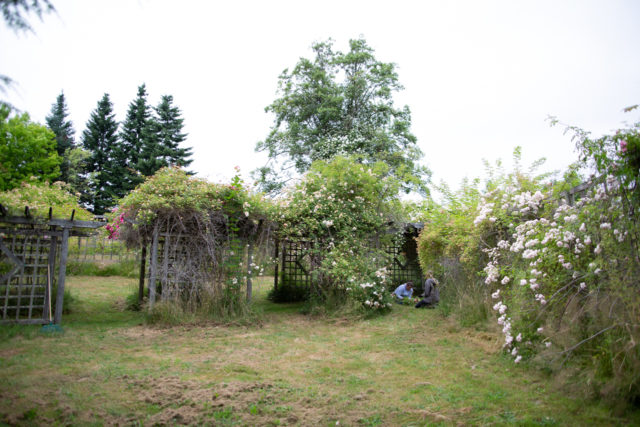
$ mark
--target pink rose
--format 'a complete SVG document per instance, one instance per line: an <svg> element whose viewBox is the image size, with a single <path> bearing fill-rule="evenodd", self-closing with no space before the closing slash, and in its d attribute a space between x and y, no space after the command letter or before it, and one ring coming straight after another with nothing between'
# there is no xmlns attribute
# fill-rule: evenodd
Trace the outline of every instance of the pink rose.
<svg viewBox="0 0 640 427"><path fill-rule="evenodd" d="M624 153L627 151L627 144L626 140L621 140L620 143L620 151Z"/></svg>

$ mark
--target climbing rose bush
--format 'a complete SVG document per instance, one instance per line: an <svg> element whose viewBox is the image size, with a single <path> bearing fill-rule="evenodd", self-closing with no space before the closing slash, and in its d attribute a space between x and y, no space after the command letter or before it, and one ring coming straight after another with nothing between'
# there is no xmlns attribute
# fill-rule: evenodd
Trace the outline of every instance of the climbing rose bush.
<svg viewBox="0 0 640 427"><path fill-rule="evenodd" d="M393 237L386 234L390 222L394 222L402 209L398 198L399 182L389 174L389 167L383 163L362 164L351 158L338 157L329 162L317 161L299 182L289 188L280 202L280 238L313 242L310 256L314 282L318 284L316 291L323 300L330 297L344 298L355 301L366 311L387 310L390 306L390 297L387 292L388 278L384 268L388 263L388 257L382 248L385 241Z"/></svg>
<svg viewBox="0 0 640 427"><path fill-rule="evenodd" d="M538 355L549 362L574 357L583 361L589 381L596 388L606 387L608 396L621 395L628 399L640 395L637 379L640 373L637 343L640 339L640 326L637 321L640 297L637 291L637 278L640 273L638 242L640 228L638 222L637 171L627 143L638 137L638 126L593 141L585 132L577 134L577 145L584 161L606 174L587 182L591 186L572 206L558 194L549 191L527 192L515 186L486 193L479 204L474 224L483 234L495 236L483 250L488 260L483 270L484 283L490 290L495 313L504 338L503 346L516 363Z"/></svg>

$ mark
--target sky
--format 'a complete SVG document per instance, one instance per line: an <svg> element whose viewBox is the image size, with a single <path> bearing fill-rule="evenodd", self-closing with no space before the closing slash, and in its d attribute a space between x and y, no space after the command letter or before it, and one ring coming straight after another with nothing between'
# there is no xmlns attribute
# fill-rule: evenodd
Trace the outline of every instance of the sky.
<svg viewBox="0 0 640 427"><path fill-rule="evenodd" d="M101 95L109 92L118 121L122 121L139 85L146 84L150 104L157 105L162 95L171 94L183 115L188 146L193 147L192 171L214 182L228 181L238 165L246 181L251 183L250 172L268 161L265 153L255 153L256 143L267 136L274 118L263 109L277 98L278 75L286 68L293 68L300 57L312 58L311 44L333 38L336 49L347 50L348 40L364 36L379 61L395 63L403 90L393 97L397 107L408 105L412 113L412 130L424 155L422 163L431 169L433 181L458 188L463 178L485 177L483 158L491 162L501 158L508 168L514 147L521 146L525 166L542 157L548 158L541 171L562 171L578 158L572 140L560 127L549 127L548 115L601 136L637 119L637 115L622 112L624 107L640 103L640 25L640 2L632 0L438 1L390 1L329 0L321 2L271 0L267 1L52 0L57 13L30 19L34 32L18 34L0 24L0 72L18 82L3 98L42 124L58 96L63 90L78 140Z"/></svg>

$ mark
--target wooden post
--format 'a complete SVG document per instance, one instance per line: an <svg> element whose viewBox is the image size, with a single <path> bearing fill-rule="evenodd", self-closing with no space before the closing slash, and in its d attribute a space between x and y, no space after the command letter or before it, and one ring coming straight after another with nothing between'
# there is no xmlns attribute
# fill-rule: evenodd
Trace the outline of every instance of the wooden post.
<svg viewBox="0 0 640 427"><path fill-rule="evenodd" d="M138 301L141 305L144 297L144 286L146 270L146 254L147 246L146 241L143 241L141 257L139 277L139 286Z"/></svg>
<svg viewBox="0 0 640 427"><path fill-rule="evenodd" d="M250 240L247 251L247 302L251 302L252 292L252 267L253 259L252 255L253 249L253 240Z"/></svg>
<svg viewBox="0 0 640 427"><path fill-rule="evenodd" d="M169 289L168 288L169 281L168 278L168 268L169 252L170 238L170 234L167 232L165 236L163 251L163 257L162 274L160 282L161 288L161 300L164 301L168 298ZM165 285L168 287L165 290Z"/></svg>
<svg viewBox="0 0 640 427"><path fill-rule="evenodd" d="M55 312L54 323L56 324L60 324L62 315L63 307L64 294L66 271L66 267L68 252L69 228L64 227L63 230L59 269Z"/></svg>
<svg viewBox="0 0 640 427"><path fill-rule="evenodd" d="M278 285L279 269L279 240L275 240L275 254L274 258L275 262L275 266L274 285L274 290L278 291L277 290Z"/></svg>
<svg viewBox="0 0 640 427"><path fill-rule="evenodd" d="M153 233L153 238L151 251L150 268L150 275L148 287L149 291L149 309L152 309L155 302L156 294L157 263L158 241L159 237L158 234L158 223L156 222Z"/></svg>
<svg viewBox="0 0 640 427"><path fill-rule="evenodd" d="M47 276L48 285L45 291L45 297L43 315L44 320L50 319L50 304L46 303L51 301L51 297L50 293L54 287L52 282L55 269L55 263L57 247L57 236L51 236L51 242L49 251L48 268L48 278Z"/></svg>

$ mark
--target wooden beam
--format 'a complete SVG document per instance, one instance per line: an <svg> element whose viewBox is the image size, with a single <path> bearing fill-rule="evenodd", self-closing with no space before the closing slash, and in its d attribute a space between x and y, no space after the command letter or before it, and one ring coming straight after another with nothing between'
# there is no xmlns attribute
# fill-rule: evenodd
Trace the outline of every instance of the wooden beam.
<svg viewBox="0 0 640 427"><path fill-rule="evenodd" d="M0 218L0 223L30 225L35 225L54 226L66 228L85 228L96 229L105 225L106 223L101 222L77 220L73 220L53 219L49 220L42 218L29 218L10 216Z"/></svg>
<svg viewBox="0 0 640 427"><path fill-rule="evenodd" d="M64 293L68 252L69 229L64 227L63 232L61 248L60 261L58 278L56 302L54 322L56 324L60 324L61 322L63 307Z"/></svg>
<svg viewBox="0 0 640 427"><path fill-rule="evenodd" d="M146 270L146 258L147 244L143 241L141 257L140 269L139 276L139 281L138 304L142 304L144 297L144 286Z"/></svg>
<svg viewBox="0 0 640 427"><path fill-rule="evenodd" d="M158 226L157 220L154 229L153 234L153 238L151 250L150 271L150 275L148 287L149 291L149 310L152 309L155 302L156 294L157 263L158 241L159 237Z"/></svg>

